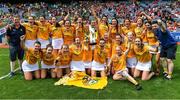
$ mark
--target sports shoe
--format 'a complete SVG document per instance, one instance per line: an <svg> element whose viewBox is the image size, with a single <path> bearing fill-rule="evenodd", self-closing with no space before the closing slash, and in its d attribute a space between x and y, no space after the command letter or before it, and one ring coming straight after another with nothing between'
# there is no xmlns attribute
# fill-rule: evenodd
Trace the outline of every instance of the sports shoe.
<svg viewBox="0 0 180 100"><path fill-rule="evenodd" d="M139 84L138 84L136 85L135 86L136 90L141 90L142 88L143 87Z"/></svg>
<svg viewBox="0 0 180 100"><path fill-rule="evenodd" d="M164 77L166 78L164 79L171 80L172 80L172 76L168 75Z"/></svg>
<svg viewBox="0 0 180 100"><path fill-rule="evenodd" d="M10 72L10 76L8 77L12 77L16 75L15 74L14 72Z"/></svg>
<svg viewBox="0 0 180 100"><path fill-rule="evenodd" d="M168 74L167 72L163 72L163 76L165 77L169 75Z"/></svg>

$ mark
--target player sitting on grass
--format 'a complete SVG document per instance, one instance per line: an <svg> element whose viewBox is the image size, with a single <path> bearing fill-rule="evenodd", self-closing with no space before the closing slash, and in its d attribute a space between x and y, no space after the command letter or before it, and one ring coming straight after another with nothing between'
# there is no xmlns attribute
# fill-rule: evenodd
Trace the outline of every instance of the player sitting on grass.
<svg viewBox="0 0 180 100"><path fill-rule="evenodd" d="M108 65L109 70L111 68L109 68L111 65L112 63L112 68L114 69L115 73L113 76L113 80L121 80L125 78L126 79L127 79L135 85L137 90L143 89L142 88L139 84L133 77L128 74L128 69L126 67L126 63L127 53L128 53L131 46L131 45L129 42L127 50L124 52L118 47L116 47L116 54L112 56L112 59L111 57L110 61Z"/></svg>

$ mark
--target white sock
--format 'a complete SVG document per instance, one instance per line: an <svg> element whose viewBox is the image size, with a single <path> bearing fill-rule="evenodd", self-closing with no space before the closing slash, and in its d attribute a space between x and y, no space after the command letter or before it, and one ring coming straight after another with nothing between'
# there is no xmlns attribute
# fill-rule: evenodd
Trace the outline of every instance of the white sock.
<svg viewBox="0 0 180 100"><path fill-rule="evenodd" d="M12 61L10 62L11 72L14 72L15 65L15 61Z"/></svg>
<svg viewBox="0 0 180 100"><path fill-rule="evenodd" d="M22 63L23 61L18 59L19 69L20 71L22 68Z"/></svg>

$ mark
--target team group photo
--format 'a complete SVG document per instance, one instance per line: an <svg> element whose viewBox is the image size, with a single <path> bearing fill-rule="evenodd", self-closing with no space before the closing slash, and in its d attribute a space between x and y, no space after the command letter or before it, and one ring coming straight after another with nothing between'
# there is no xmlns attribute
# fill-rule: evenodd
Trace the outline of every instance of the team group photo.
<svg viewBox="0 0 180 100"><path fill-rule="evenodd" d="M86 1L74 0L16 0L2 0L0 3L0 98L3 99L179 99L180 87L179 88L180 80L180 52L179 48L180 40L180 0L119 0L115 1L111 0L90 0Z"/></svg>

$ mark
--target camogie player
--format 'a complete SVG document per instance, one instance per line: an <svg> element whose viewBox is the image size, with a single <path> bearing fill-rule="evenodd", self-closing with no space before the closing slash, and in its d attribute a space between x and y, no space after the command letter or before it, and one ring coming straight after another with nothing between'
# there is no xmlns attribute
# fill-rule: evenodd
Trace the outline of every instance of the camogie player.
<svg viewBox="0 0 180 100"><path fill-rule="evenodd" d="M146 44L147 44L147 39L145 35L146 34L143 34L144 29L143 20L140 18L138 18L137 21L137 25L135 29L134 28L135 37L138 38L142 38L143 39L143 43Z"/></svg>
<svg viewBox="0 0 180 100"><path fill-rule="evenodd" d="M24 49L26 53L26 57L22 64L22 68L24 73L25 80L32 80L34 75L36 79L39 79L40 77L40 73L39 69L38 62L41 58L42 54L41 50L41 46L40 42L36 41L34 44L34 48L27 48L24 43L25 37L24 35L20 37L21 41L21 45L23 49Z"/></svg>
<svg viewBox="0 0 180 100"><path fill-rule="evenodd" d="M144 31L145 33L146 38L147 36L147 41L148 45L152 47L153 48L158 48L158 52L149 52L153 55L155 55L156 59L155 58L156 62L155 60L156 70L156 75L159 75L160 73L160 51L159 42L155 34L153 33L151 25L151 22L145 22L145 27L146 27Z"/></svg>
<svg viewBox="0 0 180 100"><path fill-rule="evenodd" d="M112 54L110 55L114 55L116 52L116 47L120 47L124 52L126 48L125 47L125 38L123 38L120 34L116 34L116 36L115 40L112 41Z"/></svg>
<svg viewBox="0 0 180 100"><path fill-rule="evenodd" d="M58 56L55 61L55 65L56 67L55 71L57 74L57 78L61 78L63 75L64 71L62 70L65 70L65 73L68 74L70 73L70 63L72 58L71 54L69 50L69 46L65 44L64 45L63 43L62 48L59 52Z"/></svg>
<svg viewBox="0 0 180 100"><path fill-rule="evenodd" d="M133 75L134 75L135 65L136 67L137 61L136 56L133 48L134 44L134 37L132 32L128 32L127 35L128 40L126 44L126 48L128 48L128 44L131 43L131 48L130 46L129 50L127 54L126 63L127 68L131 69L130 70L130 74Z"/></svg>
<svg viewBox="0 0 180 100"><path fill-rule="evenodd" d="M59 50L60 50L63 44L63 37L61 29L59 22L58 24L55 17L52 17L52 19L51 23L52 21L51 30L52 43L53 49L53 54L56 55L57 55Z"/></svg>
<svg viewBox="0 0 180 100"><path fill-rule="evenodd" d="M121 29L121 33L126 36L128 32L133 32L134 34L134 29L136 28L137 24L135 23L131 23L131 20L127 18L124 20L124 25Z"/></svg>
<svg viewBox="0 0 180 100"><path fill-rule="evenodd" d="M70 21L68 20L66 20L63 27L62 26L62 31L64 42L64 44L72 44L74 42L75 36L75 30L73 26L72 26Z"/></svg>
<svg viewBox="0 0 180 100"><path fill-rule="evenodd" d="M87 38L84 40L83 47L83 60L84 66L86 70L86 72L89 76L91 72L92 63L93 55L91 44L90 46L89 44L89 38Z"/></svg>
<svg viewBox="0 0 180 100"><path fill-rule="evenodd" d="M109 30L109 33L111 41L112 41L116 38L116 34L120 34L119 31L118 20L114 18L112 19L112 23Z"/></svg>
<svg viewBox="0 0 180 100"><path fill-rule="evenodd" d="M110 61L112 50L111 52L112 47L111 49L111 44L108 33L105 33L104 35L105 45L105 49L107 53L107 58L109 63L109 59Z"/></svg>
<svg viewBox="0 0 180 100"><path fill-rule="evenodd" d="M118 47L116 49L116 54L112 56L112 57L108 65L108 69L111 69L109 68L112 64L112 67L115 72L115 74L113 76L113 80L123 80L124 78L127 79L136 86L136 89L139 90L142 88L139 84L133 77L128 74L128 69L126 67L126 62L127 54L131 47L131 43L129 43L128 46L127 50L124 52Z"/></svg>
<svg viewBox="0 0 180 100"><path fill-rule="evenodd" d="M76 37L78 38L75 38L75 43L71 45L70 50L72 54L72 60L70 66L72 71L80 71L85 72L85 68L83 62L83 49L82 45L80 41L80 38Z"/></svg>
<svg viewBox="0 0 180 100"><path fill-rule="evenodd" d="M151 61L151 56L150 51L156 52L157 49L155 49L149 46L145 46L143 43L142 39L140 38L136 38L135 41L134 51L136 55L138 61L136 66L135 69L134 73L134 77L139 77L142 72L142 74L141 79L144 80L148 80L156 73L152 72L151 73L151 68L152 64Z"/></svg>
<svg viewBox="0 0 180 100"><path fill-rule="evenodd" d="M83 42L85 35L85 28L83 24L83 21L81 17L79 17L77 21L76 30L76 37L79 37L81 42L82 40Z"/></svg>
<svg viewBox="0 0 180 100"><path fill-rule="evenodd" d="M48 44L46 47L46 50L43 51L41 65L41 77L42 79L46 78L48 70L50 70L51 74L51 77L54 78L56 77L56 75L54 72L55 65L54 67L55 56L53 54L53 49L52 45Z"/></svg>
<svg viewBox="0 0 180 100"><path fill-rule="evenodd" d="M34 43L36 42L37 38L38 27L36 23L35 22L34 17L30 16L29 18L28 16L28 23L23 23L23 25L26 29L25 40L25 46L28 48L34 48Z"/></svg>
<svg viewBox="0 0 180 100"><path fill-rule="evenodd" d="M46 49L46 44L47 46L50 42L49 43L50 29L50 25L51 27L50 23L46 22L45 18L44 17L40 17L39 20L40 21L36 23L38 23L38 31L37 36L38 40L41 44L41 48L44 49Z"/></svg>
<svg viewBox="0 0 180 100"><path fill-rule="evenodd" d="M109 31L109 27L108 20L107 16L103 16L101 20L98 16L97 16L93 6L92 5L91 10L92 12L94 17L96 18L98 22L98 25L99 35L101 39L104 35L106 33Z"/></svg>
<svg viewBox="0 0 180 100"><path fill-rule="evenodd" d="M91 75L92 77L96 77L96 72L99 71L100 71L101 77L106 77L106 74L105 69L107 62L108 64L107 54L105 48L105 40L104 39L100 39L98 46L97 44L94 51L94 58L92 64L92 68Z"/></svg>

